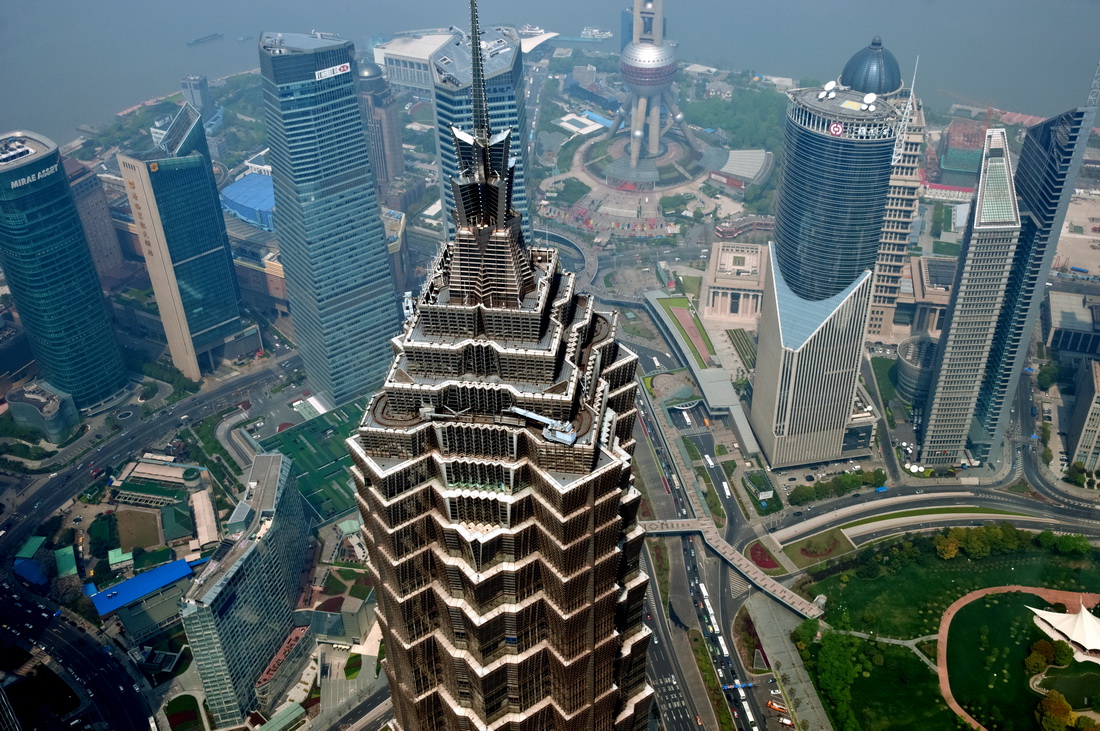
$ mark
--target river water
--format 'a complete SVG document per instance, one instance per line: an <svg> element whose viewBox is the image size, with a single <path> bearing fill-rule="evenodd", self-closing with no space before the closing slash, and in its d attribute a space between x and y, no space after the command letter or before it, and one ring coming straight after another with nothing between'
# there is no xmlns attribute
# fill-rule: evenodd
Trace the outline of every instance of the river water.
<svg viewBox="0 0 1100 731"><path fill-rule="evenodd" d="M848 58L878 34L897 57L907 80L919 54L918 95L939 106L959 101L1046 116L1084 102L1099 57L1100 0L958 0L766 0L666 0L670 37L679 41L679 57L705 64L782 76L824 79L836 77ZM201 73L213 78L258 66L256 40L262 30L297 32L315 29L338 33L364 48L373 37L404 29L469 25L465 0L311 0L57 0L47 3L7 0L0 16L0 131L21 128L42 132L62 143L75 137L77 124L101 125L115 113L148 98L178 90L182 76ZM543 3L485 0L479 5L482 23L534 24L565 35L577 35L585 24L613 30L617 39L589 47L618 51L619 15L627 0L557 0ZM224 33L221 39L189 47L186 41L212 33Z"/></svg>

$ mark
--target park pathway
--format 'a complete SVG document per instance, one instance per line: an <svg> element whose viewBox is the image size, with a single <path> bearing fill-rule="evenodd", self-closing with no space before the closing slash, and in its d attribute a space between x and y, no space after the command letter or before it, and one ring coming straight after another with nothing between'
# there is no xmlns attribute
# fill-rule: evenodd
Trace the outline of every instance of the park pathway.
<svg viewBox="0 0 1100 731"><path fill-rule="evenodd" d="M886 637L850 630L839 630L833 629L834 632L860 638L875 642L881 642L901 646L905 646L915 653L917 657L929 667L933 672L937 672L937 664L931 661L917 646L918 643L937 640L939 635L929 635L907 640Z"/></svg>
<svg viewBox="0 0 1100 731"><path fill-rule="evenodd" d="M942 616L937 638L937 670L941 692L951 709L974 729L985 729L969 715L953 697L950 687L946 655L947 641L951 622L956 613L964 606L975 600L994 593L1022 592L1037 595L1051 604L1060 603L1071 606L1080 601L1094 607L1100 600L1100 594L1050 589L1017 585L1008 585L981 589L968 593L951 604Z"/></svg>

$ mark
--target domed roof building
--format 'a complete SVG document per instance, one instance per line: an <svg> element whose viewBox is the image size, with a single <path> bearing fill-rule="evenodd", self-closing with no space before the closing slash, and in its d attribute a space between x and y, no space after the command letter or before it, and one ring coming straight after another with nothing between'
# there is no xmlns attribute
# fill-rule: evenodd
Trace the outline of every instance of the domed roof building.
<svg viewBox="0 0 1100 731"><path fill-rule="evenodd" d="M870 45L862 49L852 56L845 66L839 79L839 84L863 93L873 93L880 96L894 94L901 90L903 84L899 66L895 56L883 46L881 38L875 35Z"/></svg>

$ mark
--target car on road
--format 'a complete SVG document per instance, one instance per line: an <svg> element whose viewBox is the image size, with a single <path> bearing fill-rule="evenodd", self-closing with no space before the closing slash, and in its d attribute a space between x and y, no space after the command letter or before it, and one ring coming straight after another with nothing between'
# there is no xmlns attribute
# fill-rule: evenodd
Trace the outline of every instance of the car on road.
<svg viewBox="0 0 1100 731"><path fill-rule="evenodd" d="M797 511L792 514L796 517L803 515L803 511Z"/></svg>
<svg viewBox="0 0 1100 731"><path fill-rule="evenodd" d="M853 498L857 498L861 497L861 493L853 493L851 497Z"/></svg>

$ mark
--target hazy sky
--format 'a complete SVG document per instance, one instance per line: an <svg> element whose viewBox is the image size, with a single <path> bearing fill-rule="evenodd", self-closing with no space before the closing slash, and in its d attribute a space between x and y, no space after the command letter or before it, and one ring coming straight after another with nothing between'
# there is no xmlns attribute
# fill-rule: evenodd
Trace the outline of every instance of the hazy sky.
<svg viewBox="0 0 1100 731"><path fill-rule="evenodd" d="M914 58L921 56L917 92L936 104L949 99L940 90L1015 111L1049 115L1083 102L1099 56L1100 0L983 0L894 2L890 0L774 0L747 3L728 0L683 0L666 3L671 38L680 40L680 58L785 76L827 78L838 74L845 60L878 33L898 58L907 79L911 76ZM152 96L173 92L185 74L198 73L215 77L257 66L256 40L261 30L307 31L314 29L337 32L365 49L371 37L398 30L468 24L468 4L459 0L418 0L414 2L330 0L187 0L59 0L45 5L27 0L7 0L0 18L0 129L30 128L64 141L75 137L77 123L101 124L116 112ZM480 4L482 22L532 23L572 36L589 24L619 32L619 13L627 0L558 0L538 3L485 0ZM220 40L188 48L185 41L214 32L225 34ZM617 51L617 41L598 46ZM255 36L250 41L236 42L243 35Z"/></svg>

